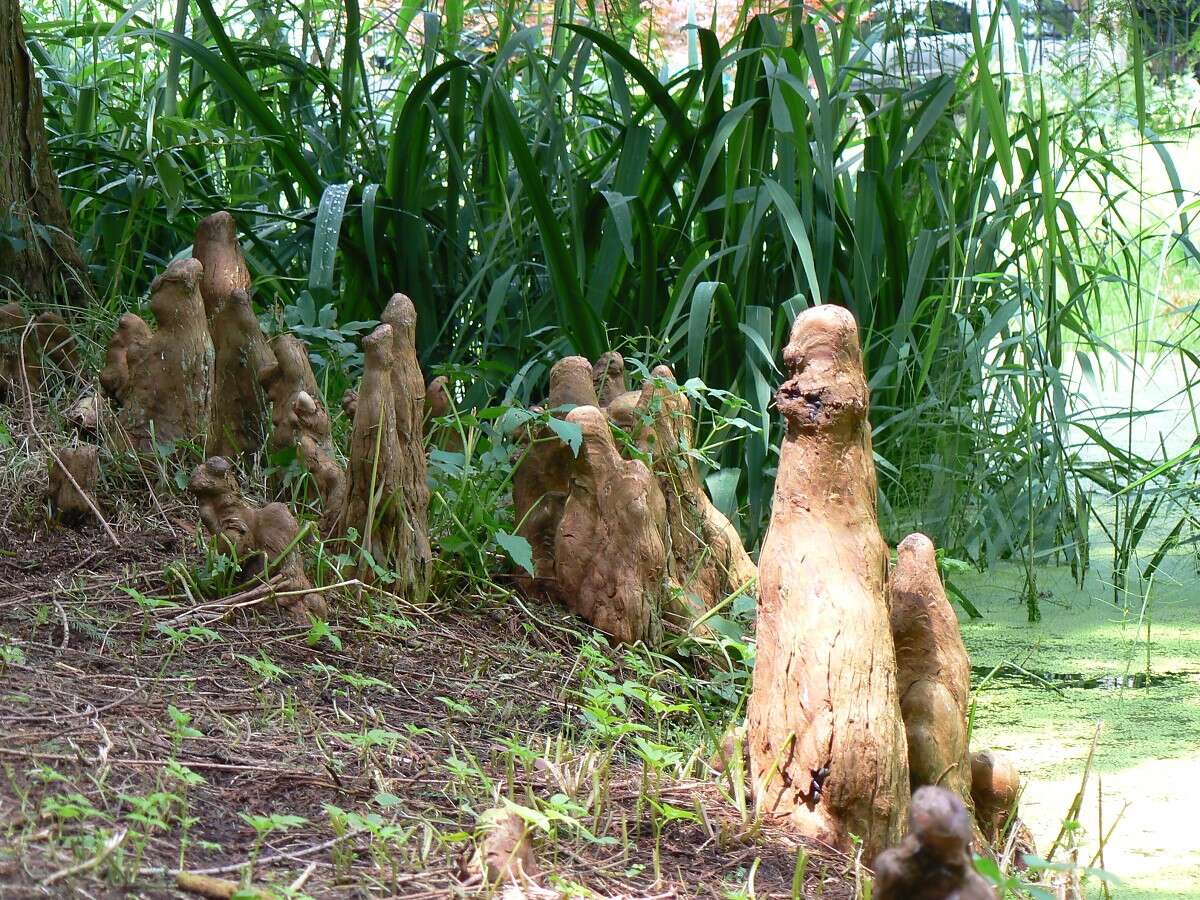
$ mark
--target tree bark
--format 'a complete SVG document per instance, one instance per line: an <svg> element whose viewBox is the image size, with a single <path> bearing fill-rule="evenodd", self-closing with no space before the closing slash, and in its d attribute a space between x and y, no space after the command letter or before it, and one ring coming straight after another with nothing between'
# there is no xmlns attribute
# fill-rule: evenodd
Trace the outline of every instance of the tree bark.
<svg viewBox="0 0 1200 900"><path fill-rule="evenodd" d="M788 428L781 447L770 527L760 555L756 661L747 722L754 796L761 811L787 820L802 833L849 852L856 834L868 863L883 849L899 840L910 796L907 747L897 690L895 653L884 592L887 552L876 522L876 483L868 415L868 391L856 325L849 311L829 304L808 309L797 316L784 357L791 375L776 394L776 403Z"/></svg>
<svg viewBox="0 0 1200 900"><path fill-rule="evenodd" d="M11 290L40 299L64 298L72 305L85 306L91 293L86 269L73 236L57 178L53 169L45 132L41 89L26 48L18 0L0 0L0 293Z"/></svg>

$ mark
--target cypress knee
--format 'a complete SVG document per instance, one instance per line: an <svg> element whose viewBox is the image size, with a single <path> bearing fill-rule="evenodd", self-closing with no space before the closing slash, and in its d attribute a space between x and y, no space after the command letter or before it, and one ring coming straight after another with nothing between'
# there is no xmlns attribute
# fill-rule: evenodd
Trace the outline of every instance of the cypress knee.
<svg viewBox="0 0 1200 900"><path fill-rule="evenodd" d="M694 426L689 399L679 388L670 367L658 365L644 383L636 407L627 412L621 396L609 405L609 416L622 425L649 459L666 501L668 564L673 578L682 589L667 611L674 624L684 628L736 590L747 588L757 577L757 569L745 550L737 530L713 504L705 491L694 459L689 453L693 448Z"/></svg>
<svg viewBox="0 0 1200 900"><path fill-rule="evenodd" d="M897 547L897 564L890 577L891 627L896 650L898 690L907 738L911 785L914 790L922 785L939 785L951 791L972 810L970 761L967 743L967 718L970 689L970 664L956 616L948 600L937 570L933 541L920 533L907 536Z"/></svg>
<svg viewBox="0 0 1200 900"><path fill-rule="evenodd" d="M238 287L222 300L211 319L211 332L215 355L210 429L205 450L210 455L235 458L243 454L254 454L262 447L270 417L267 395L259 379L259 372L273 362L274 358L254 314L248 294Z"/></svg>
<svg viewBox="0 0 1200 900"><path fill-rule="evenodd" d="M876 487L868 412L868 390L856 324L847 309L821 305L798 315L783 356L790 375L775 398L786 421L769 530L759 558L757 656L747 720L753 785L757 805L768 815L786 819L801 833L849 851L852 833L861 839L867 861L900 838L910 792L905 737L897 693L895 656L885 598L886 548L877 526Z"/></svg>
<svg viewBox="0 0 1200 900"><path fill-rule="evenodd" d="M533 428L528 436L528 443L513 475L512 496L517 533L530 543L534 565L534 578L519 580L526 591L534 593L551 592L555 575L554 547L558 526L569 489L570 470L574 456L572 449L549 428ZM553 415L563 417L567 406L596 406L598 402L592 384L592 366L584 357L574 356L561 359L551 368L549 396L546 405Z"/></svg>
<svg viewBox="0 0 1200 900"><path fill-rule="evenodd" d="M913 794L909 818L909 831L901 844L880 854L875 865L876 874L873 897L877 900L996 900L995 890L975 869L971 853L973 833L971 816L956 793L934 786L923 786Z"/></svg>
<svg viewBox="0 0 1200 900"><path fill-rule="evenodd" d="M640 640L655 646L662 636L661 616L668 599L666 548L663 542L667 508L655 478L643 461L623 459L618 452L605 414L595 406L579 406L567 414L566 421L579 426L583 440L579 455L570 461L570 487L557 528L553 556L557 593L571 610L608 635L614 643L632 643Z"/></svg>
<svg viewBox="0 0 1200 900"><path fill-rule="evenodd" d="M226 211L221 211L204 218L198 225L193 242L193 257L201 262L204 268L201 289L207 317L211 320L219 312L235 291L250 292L251 277L237 237L235 219Z"/></svg>
<svg viewBox="0 0 1200 900"><path fill-rule="evenodd" d="M109 354L110 362L124 354L127 371L123 391L123 403L118 420L134 450L152 453L155 443L166 444L182 440L203 440L208 431L214 353L198 285L203 273L202 265L193 258L173 262L152 284L150 305L158 327L146 340L135 340ZM122 326L129 322L131 335L141 336L141 326L123 318ZM128 336L119 329L114 341L122 340Z"/></svg>

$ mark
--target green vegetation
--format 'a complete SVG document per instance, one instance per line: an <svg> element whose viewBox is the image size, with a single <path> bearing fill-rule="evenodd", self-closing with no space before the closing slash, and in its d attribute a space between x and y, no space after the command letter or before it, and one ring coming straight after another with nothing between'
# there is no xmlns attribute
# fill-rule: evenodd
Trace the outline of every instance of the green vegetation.
<svg viewBox="0 0 1200 900"><path fill-rule="evenodd" d="M260 302L276 307L276 322L324 345L333 389L354 376L358 357L346 343L398 285L421 302L418 347L428 368L462 374L463 407L535 397L550 361L571 351L594 357L611 346L629 348L746 399L760 435L729 442L714 462L735 477L747 535L756 542L766 523L773 462L769 403L779 349L794 311L813 302L842 301L865 327L884 495L896 530L916 519L947 549L980 562L1065 544L1076 555L1085 535L1086 472L1077 471L1061 397L1076 387L1063 371L1064 353L1099 359L1112 345L1129 346L1129 322L1159 322L1160 259L1178 260L1168 279L1185 299L1197 263L1185 228L1189 211L1146 217L1131 153L1161 160L1173 198L1191 204L1176 172L1174 144L1146 127L1145 79L1123 72L1087 72L1086 87L1064 103L1033 73L1002 81L977 62L994 54L995 30L973 35L976 53L961 72L907 85L883 74L880 37L860 2L833 11L750 17L725 47L707 28L694 31L695 62L664 82L638 54L646 30L634 15L524 29L522 7L489 13L448 7L444 19L410 5L391 13L323 3L215 7L201 0L179 28L140 7L118 20L85 1L27 16L32 46L47 76L49 126L73 220L109 310L125 309L166 261L188 244L193 221L214 208L233 208L246 234ZM1136 97L1115 130L1106 100L1115 92Z"/></svg>
<svg viewBox="0 0 1200 900"><path fill-rule="evenodd" d="M735 20L688 29L686 57L662 59L663 34L639 5L302 2L183 0L122 6L106 0L25 0L28 47L42 78L52 158L97 297L76 318L86 372L98 370L119 315L143 310L151 280L189 247L197 220L222 208L236 216L264 330L306 340L335 437L350 432L340 401L364 369L360 345L394 289L414 298L423 374L448 376L452 403L429 457L433 575L427 604L394 597L381 567L325 620L281 627L223 546L197 532L185 485L200 446L164 447L151 468L105 457L104 488L122 548L42 527L46 438L67 441L68 386L51 382L47 413L0 406L0 616L0 798L0 880L49 888L84 878L96 891L168 887L178 870L204 870L281 898L353 889L380 895L462 892L478 814L497 804L517 814L545 856L546 886L570 896L665 893L870 897L863 860L801 844L756 814L738 762L717 774L708 761L745 713L755 653L753 598L736 593L663 647L614 650L561 609L526 598L515 582L532 564L509 502L523 425L535 420L577 449L578 428L538 411L555 360L619 349L638 373L670 363L697 416L694 458L714 501L756 551L769 523L781 424L773 408L781 350L796 312L820 302L847 305L864 334L882 529L890 545L917 528L934 537L974 664L973 745L1013 751L1029 781L1022 809L1044 854L1061 829L1054 869L994 873L1014 897L1043 896L1049 883L1081 876L1094 897L1200 897L1189 822L1200 721L1196 572L1200 253L1194 231L1200 97L1186 42L1160 48L1145 7L1108 23L1127 65L1078 56L1037 66L1023 40L1002 67L1003 22L940 3L936 29L894 3L740 7ZM288 500L312 533L320 504L292 448L258 459L246 476L251 497ZM897 75L896 40L964 27L962 68L922 77ZM350 553L307 538L299 543L316 590L332 596L352 582ZM22 222L0 213L0 242L21 241Z"/></svg>

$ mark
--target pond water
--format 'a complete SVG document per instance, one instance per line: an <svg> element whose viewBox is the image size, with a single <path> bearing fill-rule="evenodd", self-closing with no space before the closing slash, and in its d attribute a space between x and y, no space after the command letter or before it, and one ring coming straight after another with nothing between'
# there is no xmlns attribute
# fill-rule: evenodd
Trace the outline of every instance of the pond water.
<svg viewBox="0 0 1200 900"><path fill-rule="evenodd" d="M1027 778L1021 813L1034 832L1040 854L1051 846L1079 789L1094 738L1096 750L1076 834L1080 863L1100 865L1098 836L1111 830L1103 851L1103 867L1124 880L1112 893L1118 898L1200 898L1200 836L1193 817L1200 806L1200 582L1195 555L1181 554L1173 557L1145 596L1131 584L1133 600L1128 608L1112 604L1113 591L1102 572L1094 572L1080 590L1067 569L1043 568L1037 572L1044 621L1030 625L1019 597L1025 574L1018 566L1000 565L983 575L955 576L955 581L984 614L983 620L963 620L963 634L972 658L976 708L971 746L1003 750L1013 756ZM1094 884L1089 895L1101 896Z"/></svg>

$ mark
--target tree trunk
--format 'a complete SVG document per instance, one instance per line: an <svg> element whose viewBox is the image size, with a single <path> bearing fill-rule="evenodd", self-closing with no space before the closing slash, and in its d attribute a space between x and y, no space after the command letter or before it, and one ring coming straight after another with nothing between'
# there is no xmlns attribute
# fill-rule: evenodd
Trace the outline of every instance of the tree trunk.
<svg viewBox="0 0 1200 900"><path fill-rule="evenodd" d="M0 0L0 292L12 290L41 299L65 298L73 305L85 305L91 292L85 268L73 236L49 153L44 126L41 89L26 48L18 0Z"/></svg>

